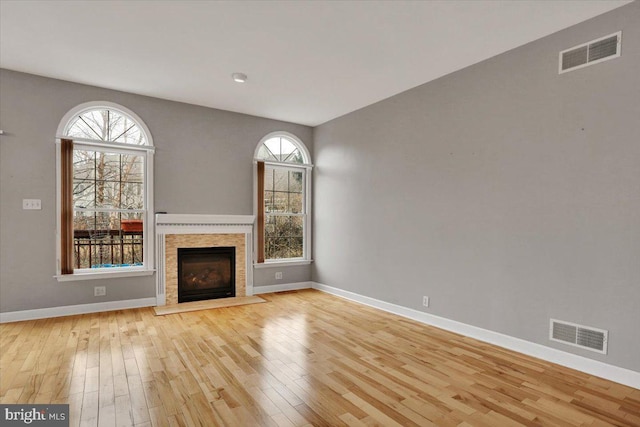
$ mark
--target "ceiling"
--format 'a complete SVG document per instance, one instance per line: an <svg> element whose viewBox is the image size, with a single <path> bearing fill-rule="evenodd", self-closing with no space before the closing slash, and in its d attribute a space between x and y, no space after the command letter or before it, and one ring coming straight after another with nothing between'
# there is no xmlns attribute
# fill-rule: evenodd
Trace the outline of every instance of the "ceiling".
<svg viewBox="0 0 640 427"><path fill-rule="evenodd" d="M45 76L129 92L314 126L621 6L629 1L322 1L22 1L0 0L0 67ZM248 81L243 84L234 83L230 75L235 72L247 73Z"/></svg>

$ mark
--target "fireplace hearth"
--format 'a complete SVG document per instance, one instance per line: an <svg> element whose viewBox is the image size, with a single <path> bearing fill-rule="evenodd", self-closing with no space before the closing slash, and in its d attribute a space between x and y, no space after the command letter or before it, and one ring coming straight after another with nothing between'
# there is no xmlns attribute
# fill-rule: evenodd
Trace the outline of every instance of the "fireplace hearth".
<svg viewBox="0 0 640 427"><path fill-rule="evenodd" d="M235 297L235 247L198 247L196 248L178 248L178 303L230 297Z"/></svg>

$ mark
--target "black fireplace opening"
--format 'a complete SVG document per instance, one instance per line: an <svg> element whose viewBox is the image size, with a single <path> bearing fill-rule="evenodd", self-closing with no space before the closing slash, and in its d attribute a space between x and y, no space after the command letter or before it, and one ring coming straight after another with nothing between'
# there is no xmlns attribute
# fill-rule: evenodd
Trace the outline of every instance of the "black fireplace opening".
<svg viewBox="0 0 640 427"><path fill-rule="evenodd" d="M178 248L178 303L230 297L235 297L235 247L208 247L206 248Z"/></svg>

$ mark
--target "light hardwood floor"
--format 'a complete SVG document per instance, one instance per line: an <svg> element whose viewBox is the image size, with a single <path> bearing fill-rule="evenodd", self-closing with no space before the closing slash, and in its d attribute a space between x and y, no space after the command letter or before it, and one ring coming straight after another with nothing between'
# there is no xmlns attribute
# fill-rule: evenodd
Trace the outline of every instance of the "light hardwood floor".
<svg viewBox="0 0 640 427"><path fill-rule="evenodd" d="M267 303L155 317L152 308L128 310L0 325L0 403L70 403L71 426L306 426L374 426L491 426L524 425L579 426L640 425L640 391L496 347L313 290L261 295Z"/></svg>

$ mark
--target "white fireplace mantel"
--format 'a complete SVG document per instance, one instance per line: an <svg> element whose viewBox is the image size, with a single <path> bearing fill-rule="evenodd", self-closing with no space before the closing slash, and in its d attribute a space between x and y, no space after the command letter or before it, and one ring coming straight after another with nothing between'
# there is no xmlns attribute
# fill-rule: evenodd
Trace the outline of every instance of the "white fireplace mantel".
<svg viewBox="0 0 640 427"><path fill-rule="evenodd" d="M246 282L245 287L247 296L253 295L253 280L252 269L253 239L252 235L255 216L251 215L215 215L193 214L156 214L155 221L157 260L158 269L156 290L157 306L166 305L165 262L166 258L165 247L165 239L166 235L181 234L245 234L245 270Z"/></svg>
<svg viewBox="0 0 640 427"><path fill-rule="evenodd" d="M194 214L156 214L156 234L181 234L204 233L252 233L255 220L255 215L216 215Z"/></svg>

